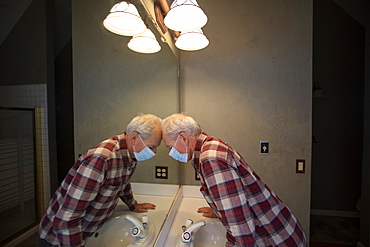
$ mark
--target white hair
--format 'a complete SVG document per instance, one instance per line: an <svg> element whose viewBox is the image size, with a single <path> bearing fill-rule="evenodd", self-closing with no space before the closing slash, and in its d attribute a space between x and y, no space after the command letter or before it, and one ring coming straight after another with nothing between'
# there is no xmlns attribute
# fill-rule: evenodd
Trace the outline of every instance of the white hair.
<svg viewBox="0 0 370 247"><path fill-rule="evenodd" d="M134 132L135 132L139 133L142 139L145 140L151 137L154 132L156 126L160 127L161 128L162 121L159 117L149 114L139 114L139 115L132 119L132 120L127 126L127 134L130 135Z"/></svg>
<svg viewBox="0 0 370 247"><path fill-rule="evenodd" d="M181 133L186 133L191 136L196 136L200 134L201 132L201 128L200 126L193 118L182 113L177 113L165 118L162 122L162 130L167 136L168 137L173 140L176 140L180 134Z"/></svg>

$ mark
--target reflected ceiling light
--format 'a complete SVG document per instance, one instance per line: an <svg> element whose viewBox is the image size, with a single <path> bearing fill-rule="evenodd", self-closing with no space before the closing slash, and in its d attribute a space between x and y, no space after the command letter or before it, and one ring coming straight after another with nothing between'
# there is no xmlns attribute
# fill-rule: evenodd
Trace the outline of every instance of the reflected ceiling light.
<svg viewBox="0 0 370 247"><path fill-rule="evenodd" d="M195 0L175 0L171 5L170 9L164 19L164 24L169 28L175 31L187 31L196 29L201 28L207 23L208 18Z"/></svg>
<svg viewBox="0 0 370 247"><path fill-rule="evenodd" d="M131 36L139 34L144 32L147 28L139 14L135 6L131 3L127 1L120 1L112 7L110 12L102 24L106 27L105 28L114 33L121 35L127 36Z"/></svg>
<svg viewBox="0 0 370 247"><path fill-rule="evenodd" d="M203 33L201 29L195 29L197 30L185 31L181 32L181 34L175 43L176 47L182 50L191 51L199 50L204 48L208 46L209 42L207 38Z"/></svg>
<svg viewBox="0 0 370 247"><path fill-rule="evenodd" d="M152 31L148 28L143 33L133 36L133 37L128 44L128 47L132 50L136 52L143 53L155 53L161 50L161 47L155 37L155 36Z"/></svg>

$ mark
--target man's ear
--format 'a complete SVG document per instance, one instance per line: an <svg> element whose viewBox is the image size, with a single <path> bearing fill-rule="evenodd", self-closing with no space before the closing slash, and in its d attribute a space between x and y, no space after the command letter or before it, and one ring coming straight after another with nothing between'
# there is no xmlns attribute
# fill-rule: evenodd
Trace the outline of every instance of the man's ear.
<svg viewBox="0 0 370 247"><path fill-rule="evenodd" d="M134 145L136 140L137 140L139 133L138 132L134 132L130 134L129 137L132 144Z"/></svg>
<svg viewBox="0 0 370 247"><path fill-rule="evenodd" d="M189 135L187 133L183 132L181 133L180 134L179 140L180 140L186 144L188 144L189 140Z"/></svg>

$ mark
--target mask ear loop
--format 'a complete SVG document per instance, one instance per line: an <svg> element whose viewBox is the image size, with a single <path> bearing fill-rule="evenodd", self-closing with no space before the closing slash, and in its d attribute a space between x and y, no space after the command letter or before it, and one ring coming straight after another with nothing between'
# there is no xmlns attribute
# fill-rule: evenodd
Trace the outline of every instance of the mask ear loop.
<svg viewBox="0 0 370 247"><path fill-rule="evenodd" d="M180 134L177 138L173 147L175 147L177 143L180 136Z"/></svg>
<svg viewBox="0 0 370 247"><path fill-rule="evenodd" d="M177 146L176 145L180 136L180 134L177 138L175 143L173 147ZM186 145L186 153L188 153L188 145ZM175 149L176 149L177 148L175 148Z"/></svg>
<svg viewBox="0 0 370 247"><path fill-rule="evenodd" d="M144 146L148 146L143 142L143 140L140 135L141 134L138 134L140 139L144 145Z"/></svg>
<svg viewBox="0 0 370 247"><path fill-rule="evenodd" d="M137 132L140 139L144 145L144 149L146 146L146 145L143 141L139 133L137 131L136 134ZM135 144L133 144L133 148L134 150L132 151L136 152L135 149Z"/></svg>

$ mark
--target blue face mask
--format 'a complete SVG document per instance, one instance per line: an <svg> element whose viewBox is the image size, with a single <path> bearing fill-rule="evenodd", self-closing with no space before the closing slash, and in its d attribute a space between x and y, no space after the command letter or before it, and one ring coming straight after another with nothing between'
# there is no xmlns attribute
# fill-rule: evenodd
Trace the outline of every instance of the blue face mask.
<svg viewBox="0 0 370 247"><path fill-rule="evenodd" d="M174 146L171 149L169 153L169 156L173 158L178 161L186 163L188 160L187 145L186 148L186 153L182 154L178 152L178 151L175 147L179 138L179 136L176 141Z"/></svg>
<svg viewBox="0 0 370 247"><path fill-rule="evenodd" d="M135 145L133 146L134 150L134 152L133 152L137 160L140 161L148 160L149 159L156 155L149 147L145 145L145 144L141 138L140 134L139 137L141 141L142 141L145 146L145 148L139 152L140 153L135 152Z"/></svg>

